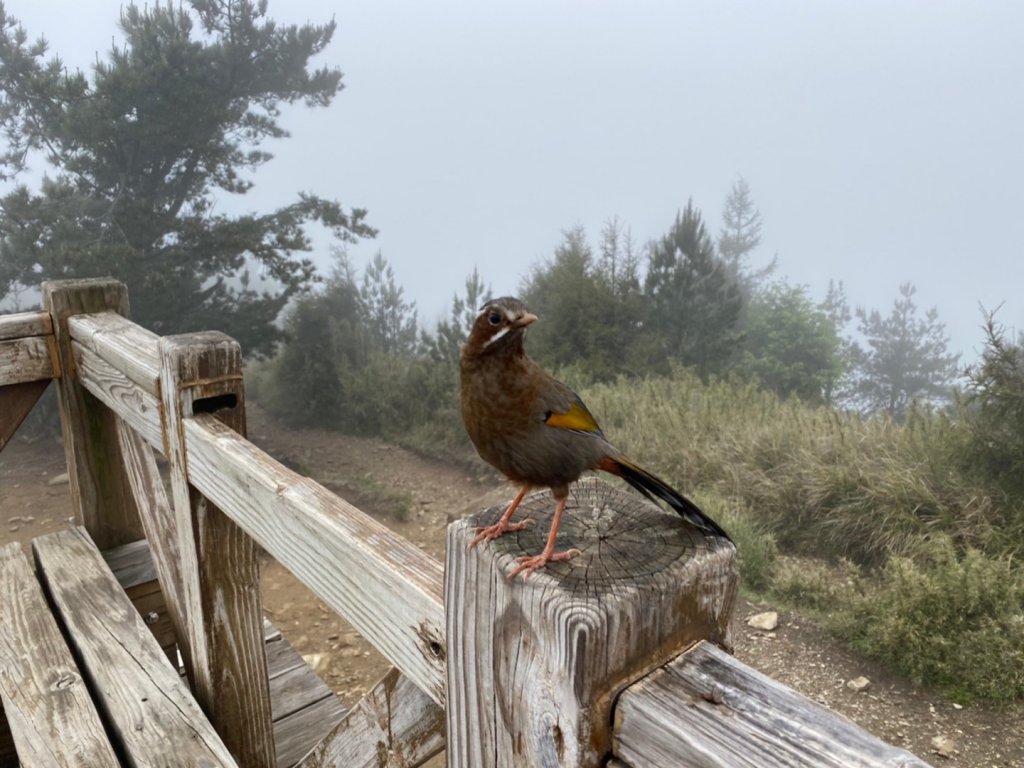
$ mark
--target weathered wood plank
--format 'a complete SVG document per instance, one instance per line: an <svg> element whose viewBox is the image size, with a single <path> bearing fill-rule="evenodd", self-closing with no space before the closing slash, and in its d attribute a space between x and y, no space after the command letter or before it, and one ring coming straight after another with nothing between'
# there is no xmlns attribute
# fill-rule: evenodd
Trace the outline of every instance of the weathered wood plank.
<svg viewBox="0 0 1024 768"><path fill-rule="evenodd" d="M444 702L444 642L441 565L414 546L318 484L291 471L207 416L185 419L185 454L190 482L357 629L438 703ZM76 343L75 352L80 380L89 391L130 424L152 446L164 451L158 401L94 352ZM98 316L75 317L84 324Z"/></svg>
<svg viewBox="0 0 1024 768"><path fill-rule="evenodd" d="M117 438L124 458L127 477L140 514L140 519L149 545L148 560L159 582L168 615L177 638L185 637L187 620L182 616L184 581L177 537L171 534L175 529L175 520L152 449L125 421L117 417ZM183 656L190 650L187 646L181 646Z"/></svg>
<svg viewBox="0 0 1024 768"><path fill-rule="evenodd" d="M149 582L155 581L157 577L150 552L149 544L145 538L107 550L103 551L103 555L109 567L126 593L131 588Z"/></svg>
<svg viewBox="0 0 1024 768"><path fill-rule="evenodd" d="M92 395L144 437L147 442L158 450L163 451L162 432L159 401L94 352L73 341L72 352L79 383Z"/></svg>
<svg viewBox="0 0 1024 768"><path fill-rule="evenodd" d="M734 547L723 540L712 540L640 496L592 479L573 485L559 534L559 546L577 548L581 553L568 562L550 564L527 579L507 579L518 555L537 553L546 535L546 524L467 549L477 527L495 522L505 510L504 504L449 525L445 573L448 658L447 757L449 766L563 768L601 765L612 750L611 707L619 691L702 638L725 642L738 585ZM521 505L522 517L549 518L555 502L548 491L528 496Z"/></svg>
<svg viewBox="0 0 1024 768"><path fill-rule="evenodd" d="M51 356L52 337L29 337L18 339L0 341L0 387L27 382L52 379L54 375L54 368Z"/></svg>
<svg viewBox="0 0 1024 768"><path fill-rule="evenodd" d="M0 315L0 340L3 340L35 336L45 336L53 334L52 323L49 313L44 311L35 311Z"/></svg>
<svg viewBox="0 0 1024 768"><path fill-rule="evenodd" d="M101 721L77 666L51 613L34 574L19 545L12 543L0 548L0 696L22 766L115 767L119 764L107 739Z"/></svg>
<svg viewBox="0 0 1024 768"><path fill-rule="evenodd" d="M35 381L9 385L0 389L0 452L6 446L18 428L31 411L49 384L49 380Z"/></svg>
<svg viewBox="0 0 1024 768"><path fill-rule="evenodd" d="M634 768L676 765L697 765L709 768L770 768L774 766L805 768L928 768L927 764L910 753L879 740L844 717L813 702L776 681L748 667L709 642L700 644L629 688L620 698L615 711L615 755Z"/></svg>
<svg viewBox="0 0 1024 768"><path fill-rule="evenodd" d="M445 695L444 614L442 600L442 565L401 537L313 481L290 470L206 414L184 421L190 481L255 538L257 542L347 621L436 702L443 705Z"/></svg>
<svg viewBox="0 0 1024 768"><path fill-rule="evenodd" d="M273 692L274 735L278 766L292 766L327 734L344 716L345 710L340 700L312 670L293 647L277 632L268 631L266 650L269 676ZM275 629L268 622L264 631Z"/></svg>
<svg viewBox="0 0 1024 768"><path fill-rule="evenodd" d="M173 550L151 547L158 574L173 576L176 582L172 591L164 594L175 603L182 625L179 639L188 649L186 665L196 696L236 758L248 768L272 768L276 764L269 688L263 638L258 555L254 541L194 486L186 453L184 424L198 409L213 409L217 419L244 437L245 417L241 352L238 343L221 333L210 332L160 338L160 385L165 427L164 435L174 510L157 523L162 535L173 541ZM174 563L160 564L165 558L174 558Z"/></svg>
<svg viewBox="0 0 1024 768"><path fill-rule="evenodd" d="M76 375L68 323L71 315L110 310L122 315L128 314L127 292L123 284L109 280L82 280L78 281L46 281L42 287L44 305L51 315L61 376L57 381L63 439L69 474L72 500L78 518L99 545L105 548L140 538L141 529L135 504L127 485L121 456L116 437L114 415L83 388Z"/></svg>
<svg viewBox="0 0 1024 768"><path fill-rule="evenodd" d="M301 761L299 768L327 768L332 765L348 768L414 768L444 749L444 711L413 683L396 669L392 669L367 693L323 741Z"/></svg>
<svg viewBox="0 0 1024 768"><path fill-rule="evenodd" d="M72 339L95 354L141 388L146 394L156 397L159 392L159 367L158 336L136 324L120 314L110 311L76 315L68 319L68 330Z"/></svg>
<svg viewBox="0 0 1024 768"><path fill-rule="evenodd" d="M172 767L181 765L236 766L227 749L133 607L86 532L77 528L42 536L32 542L39 574L65 627L84 675L90 681L93 694L104 710L111 732L115 734L131 765Z"/></svg>
<svg viewBox="0 0 1024 768"><path fill-rule="evenodd" d="M291 768L309 751L310 745L315 743L332 729L346 712L337 697L332 696L321 700L274 722L274 734L278 759L277 764L278 768Z"/></svg>
<svg viewBox="0 0 1024 768"><path fill-rule="evenodd" d="M261 627L265 642L268 676L271 682L288 675L288 679L277 684L286 700L281 707L275 698L272 703L277 766L290 768L328 733L343 717L345 710L341 702L320 678L314 674L296 650L282 636L280 630L265 618ZM166 612L147 541L141 540L103 552L103 556L123 588L127 589L137 610L148 610L147 606L161 613ZM289 674L302 669L308 670L305 674ZM135 590L146 590L137 595ZM153 602L147 600L151 594Z"/></svg>

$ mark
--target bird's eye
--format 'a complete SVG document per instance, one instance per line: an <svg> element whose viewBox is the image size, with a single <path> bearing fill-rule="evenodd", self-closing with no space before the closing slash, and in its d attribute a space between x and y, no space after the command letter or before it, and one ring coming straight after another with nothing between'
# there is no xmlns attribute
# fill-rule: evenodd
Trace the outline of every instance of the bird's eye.
<svg viewBox="0 0 1024 768"><path fill-rule="evenodd" d="M488 316L488 321L492 326L496 326L500 324L503 318L500 313L493 309Z"/></svg>

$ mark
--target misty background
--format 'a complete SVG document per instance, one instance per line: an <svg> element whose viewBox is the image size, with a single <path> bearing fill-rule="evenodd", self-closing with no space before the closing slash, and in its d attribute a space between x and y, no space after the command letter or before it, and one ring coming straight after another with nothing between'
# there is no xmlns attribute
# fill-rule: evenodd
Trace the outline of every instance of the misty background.
<svg viewBox="0 0 1024 768"><path fill-rule="evenodd" d="M480 469L461 424L459 349L486 295L517 293L544 319L530 330L529 353L580 392L616 446L688 494L731 534L746 587L805 612L858 650L960 701L1024 701L1024 338L1021 329L1021 150L1024 5L1006 3L526 3L338 4L198 0L166 5L0 0L0 251L0 297L27 309L41 280L111 275L127 284L135 321L161 335L205 329L225 330L247 351L246 397L281 430L310 428L383 437L437 460Z"/></svg>
<svg viewBox="0 0 1024 768"><path fill-rule="evenodd" d="M662 234L691 196L714 237L719 230L723 200L738 177L745 178L763 221L762 242L750 259L755 267L778 255L778 276L809 287L812 298L823 300L829 279L843 282L851 305L888 311L902 282L914 282L918 307L937 306L954 351L969 363L983 347L981 304L1012 330L1023 327L1019 285L1024 284L1021 146L1024 6L1018 3L890 2L787 3L559 2L474 3L322 2L272 2L268 13L281 24L337 20L335 40L312 63L343 70L345 89L328 109L285 107L283 123L293 137L265 145L276 157L254 173L255 188L242 198L219 192L217 206L228 213L266 210L308 190L369 211L367 220L380 234L348 248L351 262L361 268L380 249L428 328L440 317L474 265L497 294L516 293L532 265L550 257L565 230L580 224L595 242L602 226L616 215L640 246ZM115 42L120 0L10 0L5 6L34 37L43 34L69 67L88 70ZM328 235L314 233L314 260L330 269Z"/></svg>

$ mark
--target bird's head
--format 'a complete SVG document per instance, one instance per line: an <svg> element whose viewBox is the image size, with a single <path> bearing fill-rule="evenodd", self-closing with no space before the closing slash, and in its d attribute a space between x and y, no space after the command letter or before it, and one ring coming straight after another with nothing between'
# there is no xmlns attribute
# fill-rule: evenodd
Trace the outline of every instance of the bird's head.
<svg viewBox="0 0 1024 768"><path fill-rule="evenodd" d="M484 305L476 319L462 354L479 355L521 350L526 330L538 317L527 310L521 301L512 297L502 297L491 301Z"/></svg>

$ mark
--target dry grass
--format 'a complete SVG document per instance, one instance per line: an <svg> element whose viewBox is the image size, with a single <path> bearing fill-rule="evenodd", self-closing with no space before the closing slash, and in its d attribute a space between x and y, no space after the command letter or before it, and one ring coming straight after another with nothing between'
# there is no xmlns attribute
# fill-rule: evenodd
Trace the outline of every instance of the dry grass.
<svg viewBox="0 0 1024 768"><path fill-rule="evenodd" d="M1007 700L1024 697L1024 570L1017 559L1024 541L1024 505L972 470L971 443L963 426L941 413L915 412L903 426L884 418L864 419L826 407L810 408L796 401L783 401L748 384L727 381L704 384L688 373L678 372L672 377L594 386L583 393L611 440L646 466L690 492L736 538L745 584L820 614L821 620L863 651L884 660L920 682L940 686L956 697ZM820 565L776 559L776 544L782 552L820 559Z"/></svg>

